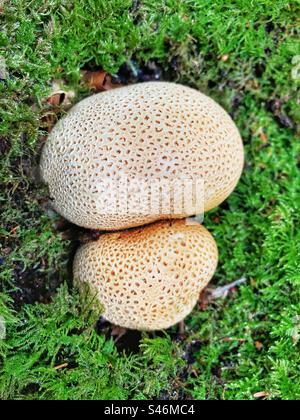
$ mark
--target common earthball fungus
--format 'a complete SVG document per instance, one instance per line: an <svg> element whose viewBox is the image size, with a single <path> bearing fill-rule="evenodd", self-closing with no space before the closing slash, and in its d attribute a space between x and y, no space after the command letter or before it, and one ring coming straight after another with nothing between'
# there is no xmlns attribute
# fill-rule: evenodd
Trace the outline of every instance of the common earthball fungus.
<svg viewBox="0 0 300 420"><path fill-rule="evenodd" d="M83 245L78 249L74 262L74 283L83 292L86 299L86 290L89 290L89 298L101 304L103 309L103 316L109 321L125 328L143 330L154 330L167 328L177 323L190 313L197 301L201 290L207 285L213 275L216 268L218 257L217 247L211 234L201 225L196 222L190 222L186 224L185 220L176 220L171 223L166 221L162 221L139 228L112 233L107 233L101 236L99 240Z"/></svg>
<svg viewBox="0 0 300 420"><path fill-rule="evenodd" d="M65 117L57 123L43 149L41 161L41 173L44 180L48 185L55 209L68 220L80 226L92 229L108 230L120 230L142 225L163 219L188 217L214 208L227 198L236 185L241 174L244 160L242 141L236 126L228 114L215 101L196 90L178 84L163 82L148 82L120 88L91 96L75 105ZM190 194L185 207L181 209L182 199L181 195L175 193L174 181L184 179L203 180L204 204L198 207L196 203L195 190ZM170 201L169 211L162 211L161 207L148 207L149 199L158 204L159 198L142 184L153 185L156 180L163 180L171 186L166 198ZM146 204L146 210L137 211L136 202ZM126 179L129 194L123 194L126 189L122 183ZM121 189L116 190L117 184Z"/></svg>

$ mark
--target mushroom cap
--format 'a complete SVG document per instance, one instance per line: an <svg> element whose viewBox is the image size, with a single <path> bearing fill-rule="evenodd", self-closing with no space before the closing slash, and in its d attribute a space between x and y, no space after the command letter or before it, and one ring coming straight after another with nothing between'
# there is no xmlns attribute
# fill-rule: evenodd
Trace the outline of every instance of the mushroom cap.
<svg viewBox="0 0 300 420"><path fill-rule="evenodd" d="M106 233L98 240L81 246L76 253L74 263L74 283L81 292L88 290L93 299L100 304L103 309L103 316L112 323L129 329L146 330L165 329L177 323L190 313L198 300L200 291L207 285L213 275L217 265L218 253L216 244L212 236L203 226L196 222L190 222L186 224L185 220L177 220L172 222L162 221L139 228L112 233Z"/></svg>
<svg viewBox="0 0 300 420"><path fill-rule="evenodd" d="M219 205L234 190L242 171L244 158L242 141L236 126L226 111L213 100L196 90L179 84L164 82L147 82L120 88L91 96L83 100L71 109L68 114L57 123L44 146L40 163L42 177L48 185L54 208L67 219L76 224L90 229L111 230L126 229L164 219L187 217L202 213ZM175 182L184 179L192 180L193 186L200 178L203 183L203 197L193 187L185 200L186 206L182 208L182 196L176 189ZM169 185L169 189L150 189L157 182L163 181ZM164 200L170 204L168 209L159 207ZM146 205L142 210L136 203ZM148 206L150 199L154 206Z"/></svg>

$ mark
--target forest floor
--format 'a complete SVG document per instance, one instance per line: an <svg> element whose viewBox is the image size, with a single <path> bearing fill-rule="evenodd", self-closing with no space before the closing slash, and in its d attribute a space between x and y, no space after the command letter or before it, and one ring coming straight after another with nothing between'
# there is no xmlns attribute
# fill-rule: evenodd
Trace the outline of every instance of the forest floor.
<svg viewBox="0 0 300 420"><path fill-rule="evenodd" d="M132 1L128 0L15 0L1 2L0 11L0 184L1 225L0 230L0 399L299 399L300 393L300 189L299 94L300 81L299 2L282 0L247 1L159 0ZM147 80L171 80L197 88L215 99L231 114L242 135L246 153L245 169L235 192L218 208L205 215L204 225L214 234L220 253L219 266L210 287L220 287L243 277L247 280L218 299L206 301L204 296L186 321L186 333L180 334L176 326L164 332L148 333L128 332L115 344L115 330L97 314L88 314L82 310L72 286L70 267L81 231L70 225L65 225L51 209L45 188L38 180L37 172L40 150L55 121L63 115L71 104L114 83L126 84Z"/></svg>

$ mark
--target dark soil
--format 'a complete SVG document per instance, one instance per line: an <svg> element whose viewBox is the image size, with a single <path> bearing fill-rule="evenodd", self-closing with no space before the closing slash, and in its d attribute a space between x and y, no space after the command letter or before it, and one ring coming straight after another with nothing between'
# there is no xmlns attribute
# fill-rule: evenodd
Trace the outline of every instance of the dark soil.
<svg viewBox="0 0 300 420"><path fill-rule="evenodd" d="M9 141L8 139L4 137L0 137L0 155L4 155L9 151L10 147Z"/></svg>
<svg viewBox="0 0 300 420"><path fill-rule="evenodd" d="M24 270L24 267L19 263L15 261L13 275L16 280L17 288L11 292L14 303L15 309L20 309L23 304L32 304L36 302L45 303L50 303L53 296L58 288L62 284L62 280L58 274L52 272L50 276L44 272L45 267L47 266L45 262L39 263L34 266Z"/></svg>
<svg viewBox="0 0 300 420"><path fill-rule="evenodd" d="M120 67L119 71L113 78L117 83L126 84L124 85L130 84L151 81L156 81L161 80L163 72L159 65L153 61L150 61L140 66L138 64L135 60L130 60Z"/></svg>

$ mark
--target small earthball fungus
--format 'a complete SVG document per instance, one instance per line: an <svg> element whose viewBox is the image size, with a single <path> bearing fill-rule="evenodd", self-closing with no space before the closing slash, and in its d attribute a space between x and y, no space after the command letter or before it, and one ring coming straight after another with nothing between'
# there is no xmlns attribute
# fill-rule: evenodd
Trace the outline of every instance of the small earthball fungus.
<svg viewBox="0 0 300 420"><path fill-rule="evenodd" d="M103 316L109 321L122 327L141 330L154 330L167 328L177 323L190 313L197 301L201 290L207 285L213 275L216 268L218 257L217 247L211 234L201 225L196 222L187 222L183 220L176 220L171 223L164 221L154 223L141 228L136 228L115 233L108 233L101 236L99 240L81 246L77 252L74 262L74 281L79 290L84 291L89 290L89 296L101 304L103 311Z"/></svg>
<svg viewBox="0 0 300 420"><path fill-rule="evenodd" d="M41 173L44 180L48 185L55 209L67 219L76 224L87 228L105 230L120 230L142 225L163 219L188 217L214 208L227 198L237 184L242 171L244 158L242 141L236 126L228 114L213 100L196 90L178 84L163 82L148 82L120 88L91 96L78 103L54 128L43 150L41 161ZM159 208L137 211L136 202L160 201L151 190L152 197L145 195L145 187L138 188L144 180L151 185L158 179L166 181L171 186L169 194L170 204L170 211L163 211ZM184 178L195 180L203 179L204 203L201 207L195 206L195 191L190 194L186 207L180 211L182 200L181 194L176 194L172 182ZM122 194L124 187L118 195L118 209L114 210L112 195L117 195L115 185L120 184L126 177L129 186L128 195ZM134 204L128 208L128 202Z"/></svg>

